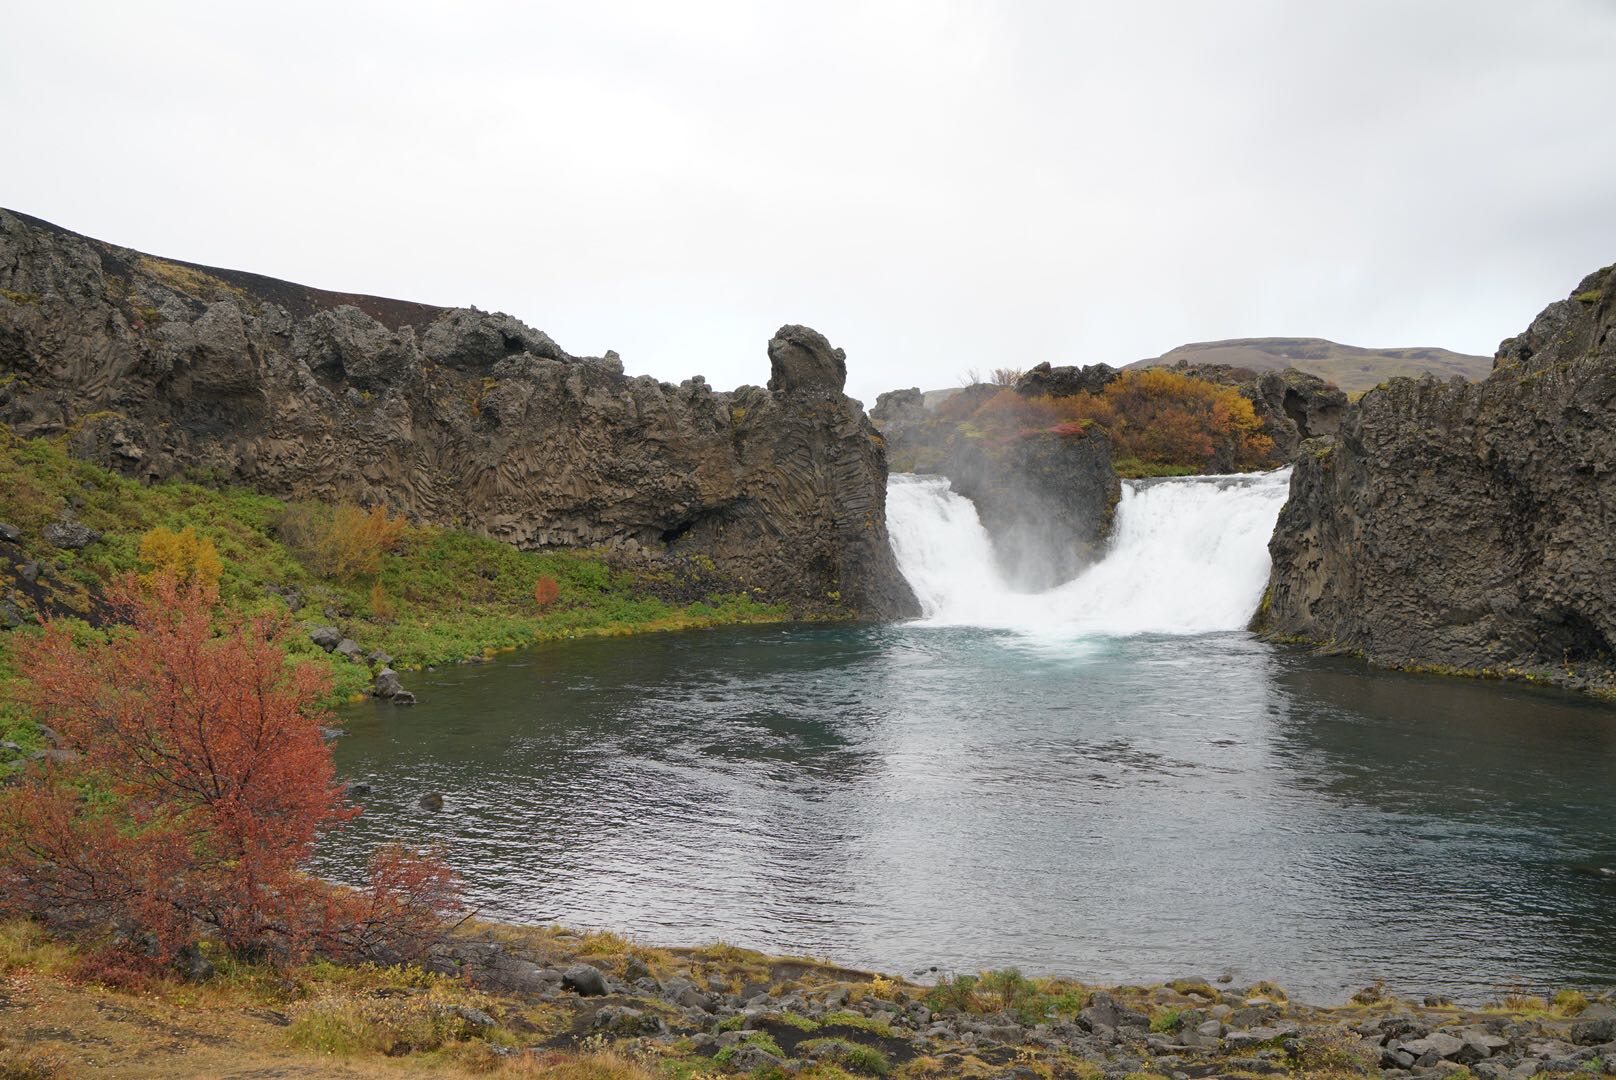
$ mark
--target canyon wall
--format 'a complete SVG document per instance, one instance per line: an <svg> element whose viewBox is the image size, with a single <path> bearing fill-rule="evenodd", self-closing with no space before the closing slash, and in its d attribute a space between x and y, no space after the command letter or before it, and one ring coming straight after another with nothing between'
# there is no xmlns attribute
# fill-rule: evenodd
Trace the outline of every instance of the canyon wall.
<svg viewBox="0 0 1616 1080"><path fill-rule="evenodd" d="M1612 647L1616 640L1616 266L1583 279L1568 298L1547 306L1524 334L1503 342L1485 381L1396 379L1366 394L1342 419L1337 435L1304 443L1297 457L1290 496L1272 541L1273 572L1258 626L1273 636L1319 642L1389 664L1522 673L1589 690L1614 686Z"/></svg>
<svg viewBox="0 0 1616 1080"><path fill-rule="evenodd" d="M164 260L90 239L20 214L0 210L0 420L19 436L66 436L77 454L144 478L192 475L290 497L386 504L424 521L458 524L526 548L590 547L652 570L696 569L723 589L743 589L806 614L897 617L919 610L892 557L885 528L885 444L857 402L844 395L845 356L811 328L785 325L768 344L770 382L720 394L698 376L676 385L624 374L618 357L574 357L545 335L506 315L315 290L256 275Z"/></svg>

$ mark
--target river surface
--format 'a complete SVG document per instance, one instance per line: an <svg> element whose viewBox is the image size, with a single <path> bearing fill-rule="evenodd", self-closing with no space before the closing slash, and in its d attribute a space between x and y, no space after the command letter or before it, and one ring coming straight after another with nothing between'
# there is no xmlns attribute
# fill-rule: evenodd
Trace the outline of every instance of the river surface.
<svg viewBox="0 0 1616 1080"><path fill-rule="evenodd" d="M321 870L354 881L373 842L441 838L486 916L617 930L660 945L725 941L902 973L1006 966L1108 982L1199 976L1273 980L1324 1003L1380 978L1406 993L1440 992L1475 1001L1504 989L1616 984L1616 709L1526 687L1389 673L1263 643L1243 631L1267 571L1265 542L1284 490L1284 476L1130 486L1119 509L1114 552L1081 579L1036 597L1010 595L978 561L987 557L973 511L936 482L893 479L893 534L904 570L926 602L926 620L882 627L785 626L570 642L410 678L419 706L354 705L336 753L343 776L373 785L363 815L323 848ZM416 805L427 791L445 796L442 813Z"/></svg>

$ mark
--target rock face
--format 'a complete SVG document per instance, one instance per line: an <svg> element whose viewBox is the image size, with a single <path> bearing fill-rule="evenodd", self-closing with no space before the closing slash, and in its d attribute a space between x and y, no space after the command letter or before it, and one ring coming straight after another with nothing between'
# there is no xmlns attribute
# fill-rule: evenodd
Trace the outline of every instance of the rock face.
<svg viewBox="0 0 1616 1080"><path fill-rule="evenodd" d="M1005 443L979 437L965 424L928 412L918 388L882 393L872 416L889 442L894 469L946 476L956 492L970 499L991 539L1000 570L1014 587L1039 592L1072 578L1098 555L1120 495L1120 482L1111 463L1110 442L1103 434L1065 436L1047 432L1028 434ZM1000 391L998 387L981 385L966 388L949 400L948 411L972 412L972 398L986 400Z"/></svg>
<svg viewBox="0 0 1616 1080"><path fill-rule="evenodd" d="M1580 687L1612 686L1616 632L1616 286L1616 267L1585 278L1569 298L1546 307L1525 333L1501 344L1491 375L1482 382L1397 379L1365 395L1346 415L1336 436L1304 443L1293 476L1291 494L1270 546L1274 567L1260 625L1273 635L1325 642L1384 663L1437 665L1463 669L1516 669Z"/></svg>
<svg viewBox="0 0 1616 1080"><path fill-rule="evenodd" d="M72 434L75 453L146 478L193 471L285 496L384 503L423 520L461 525L526 548L583 546L608 550L625 562L664 569L696 562L730 588L811 611L884 617L919 611L887 544L884 443L856 403L843 394L846 357L812 329L787 325L769 342L770 385L716 393L699 376L676 385L625 376L617 357L576 357L509 316L313 290L255 275L170 262L82 237L35 219L0 210L0 377L0 419L21 436Z"/></svg>
<svg viewBox="0 0 1616 1080"><path fill-rule="evenodd" d="M958 435L948 441L934 470L948 477L954 490L972 501L992 541L997 559L1012 587L1039 592L1071 579L1100 555L1120 493L1120 482L1111 462L1110 441L1102 435L1071 437L1042 433L1019 438L1007 446L989 446L982 440Z"/></svg>
<svg viewBox="0 0 1616 1080"><path fill-rule="evenodd" d="M1015 392L1026 397L1065 397L1083 393L1098 394L1120 375L1120 371L1105 363L1083 366L1067 366L1053 367L1049 362L1043 362L1024 372L1014 385Z"/></svg>

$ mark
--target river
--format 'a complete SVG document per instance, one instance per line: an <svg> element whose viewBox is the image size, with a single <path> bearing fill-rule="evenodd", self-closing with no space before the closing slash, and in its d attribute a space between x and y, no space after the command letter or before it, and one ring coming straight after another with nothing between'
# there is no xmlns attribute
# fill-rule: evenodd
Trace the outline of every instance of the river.
<svg viewBox="0 0 1616 1080"><path fill-rule="evenodd" d="M889 511L899 561L927 609L923 620L880 627L783 626L567 642L411 678L419 706L354 705L336 751L342 775L371 785L364 815L322 848L321 871L354 880L371 843L441 838L487 916L613 929L659 944L733 943L898 972L1006 967L1112 983L1198 976L1273 980L1322 1003L1381 978L1404 993L1447 993L1472 1002L1509 989L1616 984L1616 709L1529 687L1392 673L1263 643L1244 631L1267 575L1266 542L1285 492L1285 474L1128 483L1108 556L1078 579L1041 595L1015 594L998 579L973 509L938 480L894 476ZM441 813L416 804L427 791L444 795Z"/></svg>

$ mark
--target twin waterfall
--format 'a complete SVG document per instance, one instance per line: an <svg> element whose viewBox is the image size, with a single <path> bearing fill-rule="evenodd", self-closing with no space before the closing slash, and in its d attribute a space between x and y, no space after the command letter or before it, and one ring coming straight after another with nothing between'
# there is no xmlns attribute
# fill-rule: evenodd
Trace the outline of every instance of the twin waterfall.
<svg viewBox="0 0 1616 1080"><path fill-rule="evenodd" d="M1181 635L1244 629L1258 606L1270 569L1267 545L1288 492L1289 468L1272 473L1124 481L1108 550L1102 558L1074 579L1045 592L1033 594L1011 591L997 571L990 540L970 501L954 493L945 478L904 474L891 476L888 491L888 527L899 565L923 606L925 621L938 625L970 625L1014 630L1034 637L1066 638L1161 634Z"/></svg>

